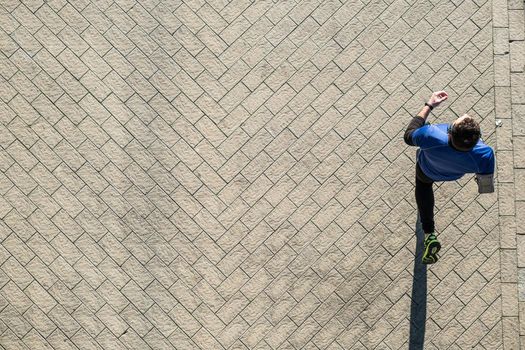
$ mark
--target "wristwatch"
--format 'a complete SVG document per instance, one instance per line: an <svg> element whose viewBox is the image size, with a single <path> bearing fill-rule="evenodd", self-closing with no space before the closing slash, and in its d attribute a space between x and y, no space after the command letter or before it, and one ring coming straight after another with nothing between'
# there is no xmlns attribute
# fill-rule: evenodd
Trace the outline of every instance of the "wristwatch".
<svg viewBox="0 0 525 350"><path fill-rule="evenodd" d="M431 109L429 110L433 110L434 107L431 105L427 103L425 103L425 106L427 106Z"/></svg>

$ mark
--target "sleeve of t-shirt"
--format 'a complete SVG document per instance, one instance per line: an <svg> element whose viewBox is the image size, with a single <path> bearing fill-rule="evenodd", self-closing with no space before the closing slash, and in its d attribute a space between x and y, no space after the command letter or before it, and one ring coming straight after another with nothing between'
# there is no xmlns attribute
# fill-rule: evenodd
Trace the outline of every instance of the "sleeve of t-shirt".
<svg viewBox="0 0 525 350"><path fill-rule="evenodd" d="M431 138L430 135L430 129L429 131L430 126L431 125L427 124L415 130L412 134L412 140L414 144L415 145L420 147L421 148L430 147Z"/></svg>
<svg viewBox="0 0 525 350"><path fill-rule="evenodd" d="M412 135L415 130L421 127L425 124L425 122L424 118L418 116L412 118L406 130L404 135L404 139L405 143L411 146L415 146L412 140Z"/></svg>
<svg viewBox="0 0 525 350"><path fill-rule="evenodd" d="M495 157L494 152L492 148L490 148L490 151L483 155L481 164L480 169L480 173L478 174L494 174L495 168Z"/></svg>

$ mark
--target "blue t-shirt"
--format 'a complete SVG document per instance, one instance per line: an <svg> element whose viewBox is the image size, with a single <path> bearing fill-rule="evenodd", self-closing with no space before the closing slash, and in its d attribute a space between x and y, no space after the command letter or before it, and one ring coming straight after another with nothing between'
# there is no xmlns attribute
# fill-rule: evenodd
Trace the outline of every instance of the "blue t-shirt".
<svg viewBox="0 0 525 350"><path fill-rule="evenodd" d="M465 152L456 150L449 145L447 129L449 124L427 124L415 130L412 134L412 140L415 145L421 147L418 153L417 160L422 170L427 176L435 181L450 181L458 179L467 173L486 174L493 174L495 165L494 150L480 139L472 150Z"/></svg>

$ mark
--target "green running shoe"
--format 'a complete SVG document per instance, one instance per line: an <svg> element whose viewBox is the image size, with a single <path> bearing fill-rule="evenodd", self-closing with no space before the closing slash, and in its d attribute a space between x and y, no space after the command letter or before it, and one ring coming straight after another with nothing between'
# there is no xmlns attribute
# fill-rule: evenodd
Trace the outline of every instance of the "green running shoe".
<svg viewBox="0 0 525 350"><path fill-rule="evenodd" d="M432 264L438 261L439 258L437 254L440 250L441 246L436 237L434 234L432 234L426 238L424 242L424 251L422 259L422 263L425 264Z"/></svg>

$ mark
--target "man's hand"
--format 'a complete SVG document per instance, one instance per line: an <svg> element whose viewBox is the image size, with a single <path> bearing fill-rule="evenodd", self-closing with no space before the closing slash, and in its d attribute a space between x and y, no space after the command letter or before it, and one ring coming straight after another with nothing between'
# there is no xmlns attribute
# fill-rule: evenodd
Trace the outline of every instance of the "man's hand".
<svg viewBox="0 0 525 350"><path fill-rule="evenodd" d="M434 107L438 106L441 102L445 101L448 97L448 94L444 91L438 91L433 93L428 102L428 104Z"/></svg>

